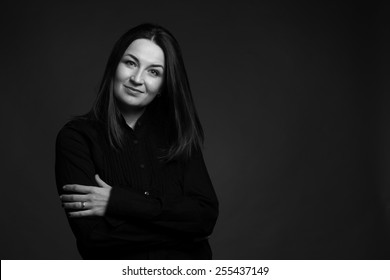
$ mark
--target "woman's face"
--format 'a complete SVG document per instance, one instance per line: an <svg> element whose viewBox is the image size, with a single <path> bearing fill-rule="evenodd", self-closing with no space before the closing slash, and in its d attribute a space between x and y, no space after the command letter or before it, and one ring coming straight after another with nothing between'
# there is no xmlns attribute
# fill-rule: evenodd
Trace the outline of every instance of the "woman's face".
<svg viewBox="0 0 390 280"><path fill-rule="evenodd" d="M140 109L148 104L159 94L162 87L165 65L164 51L153 42L147 39L137 39L129 45L117 67L114 83L114 95L119 102L121 107L127 109Z"/></svg>

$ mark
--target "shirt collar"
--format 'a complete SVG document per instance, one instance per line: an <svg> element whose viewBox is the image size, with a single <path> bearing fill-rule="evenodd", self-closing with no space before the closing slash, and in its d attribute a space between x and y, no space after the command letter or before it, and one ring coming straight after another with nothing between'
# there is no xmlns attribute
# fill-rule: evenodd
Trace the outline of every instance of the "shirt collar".
<svg viewBox="0 0 390 280"><path fill-rule="evenodd" d="M145 130L151 126L156 125L158 121L154 113L154 109L156 109L149 105L145 108L145 110L144 111L137 121L133 129L127 124L125 119L122 114L120 118L121 125L125 127L125 129L129 129L137 133Z"/></svg>

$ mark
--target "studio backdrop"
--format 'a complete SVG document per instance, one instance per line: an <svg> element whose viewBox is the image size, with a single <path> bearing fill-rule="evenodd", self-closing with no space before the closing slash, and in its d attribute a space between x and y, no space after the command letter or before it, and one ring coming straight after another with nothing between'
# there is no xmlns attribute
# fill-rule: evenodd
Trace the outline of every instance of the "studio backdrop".
<svg viewBox="0 0 390 280"><path fill-rule="evenodd" d="M231 4L226 1L190 1L82 1L76 2L41 1L9 2L3 10L2 20L1 73L2 86L1 119L1 210L0 259L80 259L74 239L57 194L54 175L54 148L57 132L71 117L88 111L94 99L111 48L120 35L130 28L144 22L157 23L171 30L181 45L195 101L206 136L204 151L206 163L220 202L220 216L211 239L215 259L368 259L389 258L388 206L389 200L389 160L388 97L384 94L389 87L386 77L387 48L385 42L384 9L378 6L299 4L288 1L241 1Z"/></svg>

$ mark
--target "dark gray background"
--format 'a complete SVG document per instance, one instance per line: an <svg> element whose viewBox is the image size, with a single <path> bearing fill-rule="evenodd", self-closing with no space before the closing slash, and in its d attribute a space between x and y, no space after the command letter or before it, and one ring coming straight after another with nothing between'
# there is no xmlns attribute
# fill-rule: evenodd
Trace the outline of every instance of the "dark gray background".
<svg viewBox="0 0 390 280"><path fill-rule="evenodd" d="M54 147L56 134L69 117L86 112L91 106L111 48L120 35L132 26L145 22L158 23L171 30L181 44L195 100L206 135L205 156L208 168L220 200L220 217L211 240L215 259L352 259L389 258L389 234L386 230L386 205L389 201L389 131L387 127L389 98L384 93L389 89L388 74L388 46L385 42L384 6L300 4L295 1L238 1L234 4L192 1L84 1L78 4L54 1L8 2L2 10L1 23L1 78L2 82L1 121L1 222L0 259L79 259L73 237L57 196L54 177Z"/></svg>

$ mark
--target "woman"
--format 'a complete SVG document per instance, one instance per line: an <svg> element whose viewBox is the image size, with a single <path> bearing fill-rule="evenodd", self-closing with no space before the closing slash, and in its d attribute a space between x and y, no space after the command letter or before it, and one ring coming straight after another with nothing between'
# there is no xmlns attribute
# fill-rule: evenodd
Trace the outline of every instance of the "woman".
<svg viewBox="0 0 390 280"><path fill-rule="evenodd" d="M164 28L150 24L143 24L128 31L116 43L109 58L97 98L90 112L67 123L58 134L56 145L56 181L62 204L68 215L69 222L77 241L78 250L84 259L211 259L212 255L207 237L212 233L218 214L218 202L202 156L203 131L195 109L179 45L172 35Z"/></svg>

